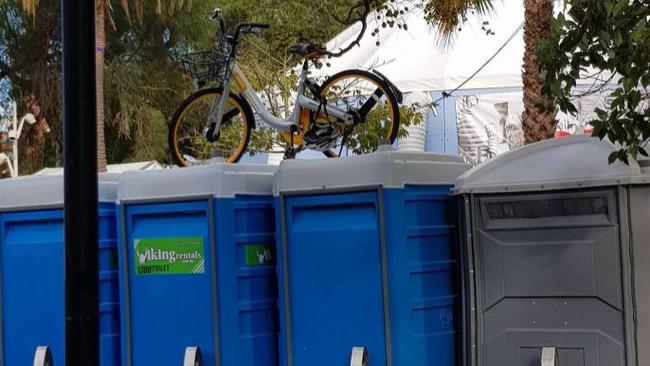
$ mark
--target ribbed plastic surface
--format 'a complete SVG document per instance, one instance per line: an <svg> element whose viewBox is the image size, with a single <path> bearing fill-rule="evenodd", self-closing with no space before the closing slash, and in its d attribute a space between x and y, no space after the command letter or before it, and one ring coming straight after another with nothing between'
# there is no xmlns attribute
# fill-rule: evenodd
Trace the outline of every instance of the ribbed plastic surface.
<svg viewBox="0 0 650 366"><path fill-rule="evenodd" d="M386 229L389 281L391 288L391 315L393 346L393 365L428 365L457 366L456 359L458 328L456 309L459 299L459 285L457 279L459 247L456 238L456 210L447 186L408 186L403 190L385 190Z"/></svg>
<svg viewBox="0 0 650 366"><path fill-rule="evenodd" d="M546 191L551 190L609 186L631 183L640 178L641 171L639 165L633 161L626 165L618 161L610 165L608 161L609 155L618 148L609 142L586 136L574 136L565 138L553 139L528 145L501 155L486 163L475 167L459 177L455 184L455 190L460 193L496 193L522 191Z"/></svg>
<svg viewBox="0 0 650 366"><path fill-rule="evenodd" d="M455 317L459 291L456 278L458 246L455 237L456 216L450 193L450 185L437 183L455 179L449 169L441 168L443 173L429 184L404 185L400 188L375 189L362 186L325 190L304 190L298 181L285 191L279 190L276 205L278 221L278 264L280 303L280 366L324 366L349 364L352 347L363 346L368 349L369 365L454 366L457 360L458 334ZM409 173L416 177L435 173L418 171L423 165L397 163L405 181L411 179ZM335 162L329 169L314 173L306 183L307 187L329 171L334 172ZM410 161L422 161L428 158L412 154ZM435 159L429 157L428 168L436 170ZM441 166L448 167L450 162L442 159ZM386 171L386 177L392 176L394 172ZM352 182L362 179L352 176ZM349 175L356 173L344 169Z"/></svg>
<svg viewBox="0 0 650 366"><path fill-rule="evenodd" d="M635 270L648 267L641 264L646 243L648 180L636 162L608 164L608 156L615 148L613 144L590 137L581 136L539 142L505 154L468 172L457 180L456 189L461 209L463 248L462 257L465 282L463 297L466 321L463 338L464 364L472 366L515 366L540 364L543 348L554 347L561 365L619 366L648 364L643 351L637 354L636 347L644 350L646 326L636 309L647 308L646 276Z"/></svg>
<svg viewBox="0 0 650 366"><path fill-rule="evenodd" d="M2 346L5 366L31 365L37 346L51 346L55 365L65 365L64 246L63 209L4 212L0 212L0 242L2 250ZM115 205L110 203L100 203L99 215L100 315L100 366L119 366L119 348L120 330L115 217Z"/></svg>
<svg viewBox="0 0 650 366"><path fill-rule="evenodd" d="M383 151L372 154L355 156L340 159L325 159L315 162L311 160L283 160L275 175L274 188L275 195L284 192L307 192L317 190L330 190L335 189L348 190L360 187L379 186L386 188L402 188L409 184L429 184L452 185L455 179L468 169L461 158L455 156L413 152Z"/></svg>
<svg viewBox="0 0 650 366"><path fill-rule="evenodd" d="M191 191L184 192L185 187L167 188L164 195L155 194L159 199L142 202L142 194L123 196L121 223L124 235L120 252L122 294L126 300L123 306L123 366L176 365L181 363L186 347L200 347L204 365L277 366L277 288L275 270L273 201L271 191L272 177L264 166L261 170L232 175L215 169L211 178L204 167L199 174L205 182L218 182L222 186L233 186L232 182L253 180L260 182L250 194L245 194L246 186L242 186L243 193L227 197L220 196L221 189L206 190L207 196L198 199ZM126 176L119 186L126 192L147 192L147 185L176 184L179 172L193 176L198 170L187 168L155 174L156 180L140 175L134 180ZM161 267L160 256L166 256L159 251L176 253L180 261L187 259L188 267L182 267L167 260ZM267 186L266 195L260 195L257 187ZM133 189L128 186L132 183L138 186ZM193 257L182 257L189 252ZM151 190L160 192L161 188Z"/></svg>
<svg viewBox="0 0 650 366"><path fill-rule="evenodd" d="M218 285L219 292L218 299L222 316L220 320L220 348L222 365L237 365L272 366L277 365L278 356L277 351L278 346L277 283L275 269L275 232L272 196L264 197L239 196L234 199L220 199L215 201Z"/></svg>
<svg viewBox="0 0 650 366"><path fill-rule="evenodd" d="M124 173L120 182L118 192L118 198L120 202L137 202L169 199L173 200L179 197L196 198L211 196L222 198L234 198L237 194L260 195L268 194L272 187L272 176L277 168L271 166L255 164L235 164L215 163L212 164L184 169L172 169L152 171L134 171Z"/></svg>

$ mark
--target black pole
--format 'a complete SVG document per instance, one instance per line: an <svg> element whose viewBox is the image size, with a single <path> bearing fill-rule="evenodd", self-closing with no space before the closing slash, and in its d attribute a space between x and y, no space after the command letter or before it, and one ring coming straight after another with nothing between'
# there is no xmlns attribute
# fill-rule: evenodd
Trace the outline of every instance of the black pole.
<svg viewBox="0 0 650 366"><path fill-rule="evenodd" d="M99 366L98 231L98 191L96 137L95 27L95 0L61 0L63 51L64 170L65 202L64 210L65 230L65 303L66 321L65 357L67 366Z"/></svg>

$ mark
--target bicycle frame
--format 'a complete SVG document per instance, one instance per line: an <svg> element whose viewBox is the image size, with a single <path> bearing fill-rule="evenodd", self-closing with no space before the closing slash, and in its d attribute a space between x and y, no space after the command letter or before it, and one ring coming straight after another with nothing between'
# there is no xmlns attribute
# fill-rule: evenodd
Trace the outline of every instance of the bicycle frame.
<svg viewBox="0 0 650 366"><path fill-rule="evenodd" d="M307 79L309 74L308 61L304 62L299 79L297 90L297 99L293 110L288 119L282 119L272 114L265 106L235 61L232 64L232 71L229 78L225 83L223 93L221 97L214 101L211 109L208 128L215 123L216 127L213 131L214 136L218 133L224 112L226 102L233 82L238 86L244 99L248 102L264 123L282 132L300 131L300 115L303 108L316 112L322 111L322 106L321 102L304 95ZM352 115L331 105L327 105L327 114L331 117L350 125L354 123L354 119Z"/></svg>

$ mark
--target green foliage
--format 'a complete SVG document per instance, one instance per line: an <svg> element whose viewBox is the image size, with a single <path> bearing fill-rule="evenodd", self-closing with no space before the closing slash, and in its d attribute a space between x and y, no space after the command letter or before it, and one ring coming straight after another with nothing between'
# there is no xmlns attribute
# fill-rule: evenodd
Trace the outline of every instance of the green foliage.
<svg viewBox="0 0 650 366"><path fill-rule="evenodd" d="M368 115L366 120L359 130L347 140L346 147L355 154L364 154L376 151L380 143L385 143L384 138L386 131L378 121L385 120L389 112L386 104L381 104L374 108ZM414 105L412 106L402 106L400 109L400 126L397 137L400 139L408 137L407 127L414 125L418 125L424 121L423 113L420 106Z"/></svg>
<svg viewBox="0 0 650 366"><path fill-rule="evenodd" d="M538 52L546 92L563 111L577 113L573 103L572 92L581 76L588 70L599 70L596 76L607 81L611 80L616 83L610 93L610 103L607 110L597 110L597 118L590 123L594 128L593 135L601 139L607 138L611 141L620 144L621 148L610 156L610 162L620 160L626 163L631 159L637 159L639 155L648 156L645 146L650 138L650 108L648 103L650 80L650 9L646 0L574 0L568 8L554 19L551 26L551 34L540 44Z"/></svg>
<svg viewBox="0 0 650 366"><path fill-rule="evenodd" d="M245 36L240 46L237 61L254 88L261 93L274 114L287 118L293 102L292 96L297 86L297 74L292 69L302 62L301 57L290 53L288 48L294 44L305 41L317 43L325 43L346 27L335 21L328 15L332 12L342 14L349 6L349 1L339 0L328 2L309 0L274 0L248 1L229 0L220 2L220 6L224 11L226 20L231 28L240 22L251 21L269 24L270 28L258 36ZM252 154L262 151L269 151L274 144L283 144L277 131L257 127L259 129L252 134L249 149Z"/></svg>
<svg viewBox="0 0 650 366"><path fill-rule="evenodd" d="M2 99L8 98L18 101L19 113L26 112L25 107L21 102L26 96L34 95L41 106L43 115L47 118L53 132L46 137L44 147L36 143L29 127L25 129L20 145L21 173L26 174L38 170L45 164L55 165L59 161L62 139L62 130L56 122L61 117L60 102L60 90L61 82L58 62L60 45L58 41L59 27L59 0L42 0L43 11L39 11L39 27L35 27L30 17L22 10L21 3L17 0L8 0L0 3L0 77L8 89L2 90ZM31 145L37 149L36 154L25 154L24 148Z"/></svg>
<svg viewBox="0 0 650 366"><path fill-rule="evenodd" d="M231 26L241 21L255 21L269 24L270 28L259 37L244 37L238 56L238 62L253 85L265 98L274 114L287 117L293 104L292 96L297 85L298 71L296 67L302 62L302 57L289 53L289 47L294 44L306 41L323 44L345 29L348 25L340 21L348 16L352 5L358 2L347 0L334 0L325 2L320 0L264 0L253 2L248 1L228 0L220 3ZM379 7L387 26L407 29L401 18L411 1L370 1L372 10ZM367 129L356 138L351 138L346 145L354 147L354 153L367 153L375 150L378 142L382 139L382 131L366 127L377 125L372 123L361 126ZM278 132L259 127L252 135L249 150L254 154L260 151L268 151L271 147L270 141L277 144L283 144ZM417 114L408 108L403 108L402 115L403 120L398 137L407 136L406 126L418 121ZM371 36L379 35L380 29L374 29ZM324 59L322 63L327 64L328 59ZM372 122L372 115L368 118Z"/></svg>
<svg viewBox="0 0 650 366"><path fill-rule="evenodd" d="M362 7L350 12L351 7L362 0L212 0L192 1L188 0L109 1L105 63L105 119L106 146L109 163L153 159L165 161L167 122L180 102L194 90L193 84L181 73L176 57L181 52L213 47L216 25L207 18L217 5L223 9L230 28L243 21L257 21L271 24L271 28L258 37L246 35L241 44L238 61L255 88L267 97L270 106L276 115L286 115L292 102L291 97L296 85L297 74L291 71L301 62L301 58L288 52L288 46L303 41L324 43L349 26L350 15L361 16L366 8ZM53 166L62 164L62 132L59 0L40 0L37 7L31 6L24 10L23 0L0 0L0 77L8 82L8 95L19 102L26 95L35 94L53 132L47 136L41 159L32 164L35 171L44 165ZM428 4L428 10L441 5L432 0L369 0L370 9L379 9L388 26L408 27L400 18L408 8ZM276 131L259 127L251 138L251 153L267 151L280 140ZM401 110L403 127L422 119L409 108ZM466 1L470 10L484 1ZM368 141L380 139L369 131ZM367 30L376 37L381 29ZM406 136L406 130L402 127L398 136ZM443 23L433 17L429 20L436 24ZM122 4L128 4L128 14Z"/></svg>
<svg viewBox="0 0 650 366"><path fill-rule="evenodd" d="M170 13L172 8L165 8L165 12L160 13L153 2L144 2L143 17L137 22L131 22L125 13L116 10L113 14L115 30L107 34L107 44L105 81L107 150L110 164L125 161L148 160L167 161L167 122L177 106L192 90L191 82L183 76L173 58L174 50L182 45L186 47L202 46L210 42L212 35L210 24L205 15L209 13L214 4L211 0L191 3L186 2L174 12Z"/></svg>
<svg viewBox="0 0 650 366"><path fill-rule="evenodd" d="M465 22L467 16L470 12L489 13L493 8L492 0L448 0L444 1L436 0L429 0L424 1L425 17L429 22L438 27L443 35L448 37L452 34Z"/></svg>
<svg viewBox="0 0 650 366"><path fill-rule="evenodd" d="M215 5L215 1L175 2L173 7L166 2L142 2L142 17L137 21L128 18L121 8L113 8L107 27L107 45L105 73L105 109L107 154L110 163L140 160L167 160L167 120L178 104L191 90L191 83L183 77L171 56L178 45L207 45L212 40L213 28L207 17ZM23 158L22 171L26 173L40 169L43 165L54 166L62 164L62 146L60 50L59 0L40 0L34 17L23 10L21 0L6 0L0 6L0 76L9 82L7 92L11 98L20 102L24 96L34 94L41 105L52 131L46 138L41 157L32 162ZM19 102L19 112L26 112ZM137 2L130 2L133 8ZM134 14L140 11L132 8ZM31 143L26 139L23 145Z"/></svg>
<svg viewBox="0 0 650 366"><path fill-rule="evenodd" d="M144 130L139 138L134 139L133 152L127 160L136 162L141 161L155 160L161 162L167 161L167 148L166 144L167 138L167 118L161 111L154 109L150 109L148 118L149 124L148 128Z"/></svg>

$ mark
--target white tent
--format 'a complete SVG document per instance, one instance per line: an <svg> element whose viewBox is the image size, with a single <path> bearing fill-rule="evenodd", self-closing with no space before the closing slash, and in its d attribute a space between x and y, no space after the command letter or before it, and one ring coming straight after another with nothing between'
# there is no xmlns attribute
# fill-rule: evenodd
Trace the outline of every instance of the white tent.
<svg viewBox="0 0 650 366"><path fill-rule="evenodd" d="M422 8L412 8L403 16L409 30L382 27L383 19L377 20L372 13L368 19L368 31L358 45L341 57L325 60L331 65L312 70L312 76L321 79L347 69L374 69L382 73L407 95L406 101L420 99L426 94L438 103L436 116L430 114L425 126L412 131L406 141L400 141L399 148L420 149L423 145L427 151L462 155L475 163L522 144L521 115L523 110L522 93L522 69L525 47L523 34L524 5L522 0L499 0L493 2L494 10L486 15L471 13L449 44L444 44L436 30L425 21ZM595 106L603 107L607 103L606 95L593 95L581 100L581 115L577 117L558 114L559 128L570 133L581 133L593 115ZM362 25L356 24L345 30L327 43L328 50L335 51L347 46L357 38ZM594 79L578 81L580 88L592 86ZM557 12L563 8L563 1L555 0ZM370 32L379 27L379 37L373 37ZM591 69L584 74L594 74ZM601 75L601 79L607 79L607 75ZM453 96L444 94L453 91Z"/></svg>
<svg viewBox="0 0 650 366"><path fill-rule="evenodd" d="M375 20L373 16L369 17L368 31L358 46L341 57L327 60L332 65L313 72L316 77L327 75L349 68L376 69L385 75L404 92L421 91L443 91L452 90L467 80L493 56L498 53L479 73L465 84L461 89L478 89L500 87L520 87L524 48L523 32L522 28L524 15L523 0L505 0L494 2L495 9L490 15L482 16L473 13L449 46L442 45L439 37L436 32L425 20L421 9L412 9L404 16L409 31L393 28L382 28L381 24L383 20ZM361 26L358 24L345 30L327 44L328 49L335 51L349 44L356 38ZM376 44L377 39L370 34L371 30L379 27L380 48ZM486 21L486 27L495 33L489 35L482 29Z"/></svg>
<svg viewBox="0 0 650 366"><path fill-rule="evenodd" d="M439 116L429 116L425 140L426 150L454 154L460 153L476 163L521 144L522 80L522 67L525 47L523 35L524 7L522 0L500 0L493 2L494 11L486 15L471 13L449 44L443 44L436 30L427 24L421 8L412 9L403 16L409 30L381 27L382 19L376 20L374 14L369 17L368 31L358 46L342 56L326 61L332 66L313 71L312 75L319 78L347 69L375 69L386 76L405 93L411 92L432 94L438 105ZM602 106L607 103L605 95L592 95L580 103L585 109L578 118L558 114L560 128L571 133L581 133L593 115L594 106ZM359 23L342 32L327 44L328 50L337 51L355 40L361 28ZM582 80L577 85L584 87L591 86L594 80ZM562 10L562 1L556 0L556 11ZM373 37L370 32L379 27L379 37ZM442 93L454 91L453 97L444 98ZM376 45L377 39L381 42L380 47ZM585 74L593 73L590 69Z"/></svg>

